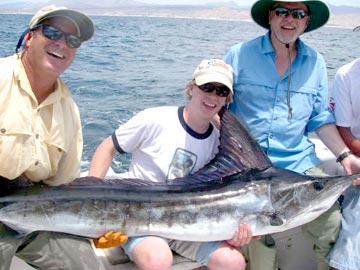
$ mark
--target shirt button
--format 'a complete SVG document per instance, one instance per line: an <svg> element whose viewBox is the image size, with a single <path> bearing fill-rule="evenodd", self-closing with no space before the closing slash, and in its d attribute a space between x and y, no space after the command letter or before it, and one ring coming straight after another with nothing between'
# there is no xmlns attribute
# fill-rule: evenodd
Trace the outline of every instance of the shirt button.
<svg viewBox="0 0 360 270"><path fill-rule="evenodd" d="M277 120L279 118L276 116L275 115L274 120Z"/></svg>
<svg viewBox="0 0 360 270"><path fill-rule="evenodd" d="M6 133L6 129L4 128L3 127L0 131L2 133Z"/></svg>
<svg viewBox="0 0 360 270"><path fill-rule="evenodd" d="M35 166L39 165L39 161L36 161L35 164Z"/></svg>
<svg viewBox="0 0 360 270"><path fill-rule="evenodd" d="M62 149L60 148L58 148L58 152L62 152Z"/></svg>
<svg viewBox="0 0 360 270"><path fill-rule="evenodd" d="M36 134L35 137L37 140L39 138L39 134Z"/></svg>

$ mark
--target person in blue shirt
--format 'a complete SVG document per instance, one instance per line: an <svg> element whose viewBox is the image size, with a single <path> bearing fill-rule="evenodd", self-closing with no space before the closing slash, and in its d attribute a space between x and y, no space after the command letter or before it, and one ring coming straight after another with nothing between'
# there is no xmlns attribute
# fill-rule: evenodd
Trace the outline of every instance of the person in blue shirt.
<svg viewBox="0 0 360 270"><path fill-rule="evenodd" d="M250 131L260 144L275 166L288 169L300 173L317 175L325 173L321 170L320 161L316 156L314 144L309 140L309 133L314 132L335 155L348 174L358 172L360 167L359 159L349 153L349 149L342 140L336 128L334 117L328 105L328 89L326 65L322 55L302 42L299 36L303 33L317 29L327 22L330 12L328 7L323 1L290 1L282 2L267 0L259 0L254 3L251 9L251 14L254 21L261 26L269 30L265 35L250 41L235 45L227 51L224 60L234 68L234 101L230 106L230 110L246 121ZM331 209L314 221L302 227L303 232L312 242L317 259L317 269L329 269L325 257L335 242L339 231L341 216L337 202ZM274 243L269 235L249 246L249 257L250 269L262 270L267 269L276 269L276 264ZM355 185L360 180L355 180Z"/></svg>

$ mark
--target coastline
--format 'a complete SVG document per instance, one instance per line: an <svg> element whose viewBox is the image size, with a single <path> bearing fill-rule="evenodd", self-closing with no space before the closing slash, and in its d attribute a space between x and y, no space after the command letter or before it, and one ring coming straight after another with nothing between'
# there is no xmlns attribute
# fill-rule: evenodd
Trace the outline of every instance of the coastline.
<svg viewBox="0 0 360 270"><path fill-rule="evenodd" d="M125 8L116 8L112 10L104 9L81 9L83 11L91 16L101 16L146 17L172 18L187 19L215 20L240 21L252 22L250 11L246 9L235 9L226 7L206 8L201 8L197 7L191 8L177 8L173 7L163 8L156 8L158 9L140 7L134 8L128 7L130 8L123 7ZM332 13L329 20L325 26L328 27L353 28L360 25L360 13ZM33 10L28 9L24 10L4 10L0 11L0 14L33 14Z"/></svg>

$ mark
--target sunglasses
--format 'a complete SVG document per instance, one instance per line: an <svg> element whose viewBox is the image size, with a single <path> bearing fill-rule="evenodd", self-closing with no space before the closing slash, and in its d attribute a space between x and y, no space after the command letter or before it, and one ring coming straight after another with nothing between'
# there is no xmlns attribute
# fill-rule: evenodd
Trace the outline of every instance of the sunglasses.
<svg viewBox="0 0 360 270"><path fill-rule="evenodd" d="M222 97L226 97L230 94L230 90L229 88L225 86L221 86L215 85L211 83L207 83L199 86L196 86L203 91L207 93L210 93L214 91L214 90L216 91L216 95Z"/></svg>
<svg viewBox="0 0 360 270"><path fill-rule="evenodd" d="M294 19L299 19L299 20L303 19L310 14L305 10L301 9L291 9L284 7L279 6L274 8L271 10L276 12L274 13L279 17L287 17L291 14Z"/></svg>
<svg viewBox="0 0 360 270"><path fill-rule="evenodd" d="M32 29L30 30L34 30L40 27L42 27L42 32L43 36L51 40L55 41L61 39L63 35L65 38L66 43L69 48L78 48L80 47L82 42L79 37L76 36L68 33L66 33L55 27L49 25L43 24L39 24Z"/></svg>

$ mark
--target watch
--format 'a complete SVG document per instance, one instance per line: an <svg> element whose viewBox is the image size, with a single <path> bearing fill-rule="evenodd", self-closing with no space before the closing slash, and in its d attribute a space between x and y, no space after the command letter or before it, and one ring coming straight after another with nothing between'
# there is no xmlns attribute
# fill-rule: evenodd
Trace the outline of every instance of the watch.
<svg viewBox="0 0 360 270"><path fill-rule="evenodd" d="M341 154L337 157L336 162L340 163L347 157L353 154L350 150L348 151L346 151Z"/></svg>

